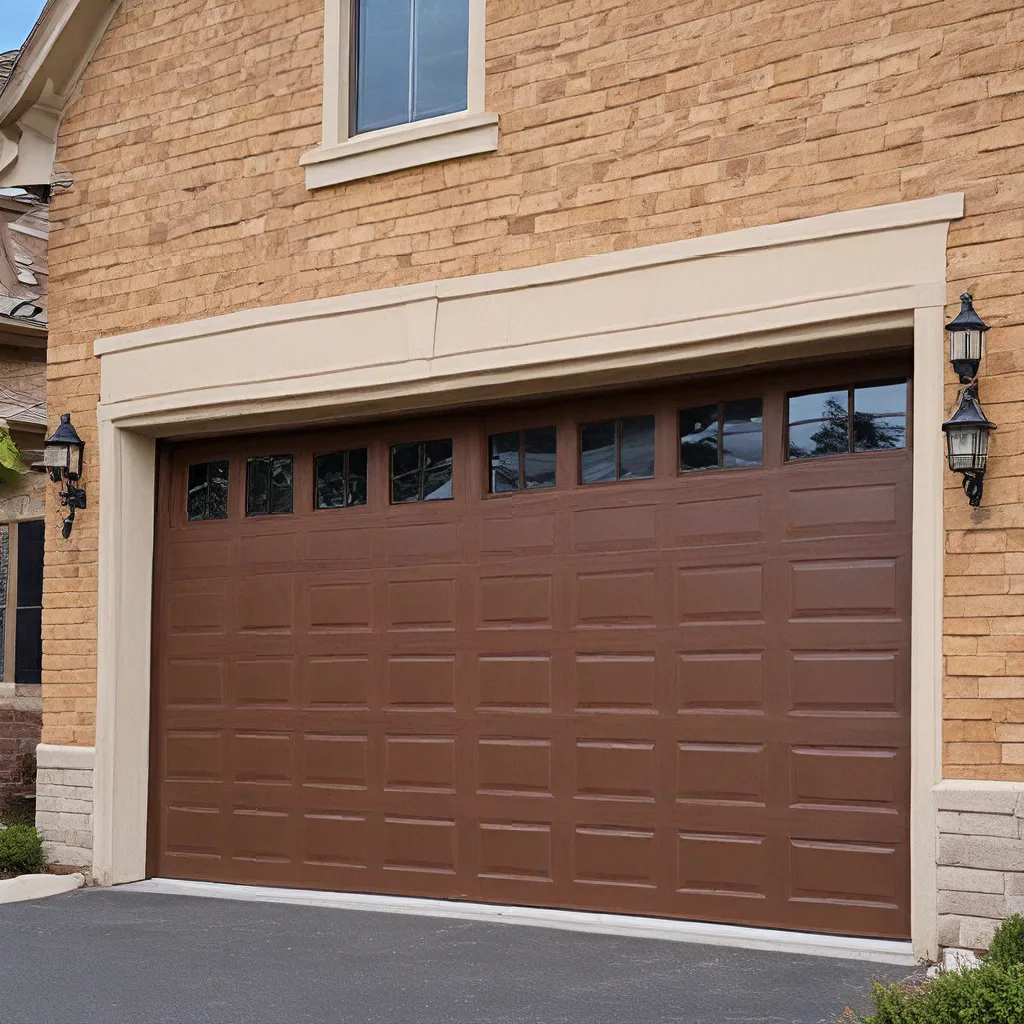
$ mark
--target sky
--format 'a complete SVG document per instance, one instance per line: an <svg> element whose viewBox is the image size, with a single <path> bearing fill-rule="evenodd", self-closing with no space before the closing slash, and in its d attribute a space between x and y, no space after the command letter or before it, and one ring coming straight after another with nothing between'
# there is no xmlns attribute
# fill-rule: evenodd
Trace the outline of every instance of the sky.
<svg viewBox="0 0 1024 1024"><path fill-rule="evenodd" d="M44 0L0 0L0 53L20 48L36 20L44 4Z"/></svg>

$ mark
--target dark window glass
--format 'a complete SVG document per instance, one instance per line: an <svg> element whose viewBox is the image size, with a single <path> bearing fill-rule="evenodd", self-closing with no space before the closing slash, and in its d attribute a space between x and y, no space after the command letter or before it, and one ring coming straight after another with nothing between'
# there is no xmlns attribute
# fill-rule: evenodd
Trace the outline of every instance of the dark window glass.
<svg viewBox="0 0 1024 1024"><path fill-rule="evenodd" d="M250 458L247 462L246 489L246 517L292 513L293 508L293 458L290 454Z"/></svg>
<svg viewBox="0 0 1024 1024"><path fill-rule="evenodd" d="M643 415L583 425L580 432L581 460L580 478L582 483L651 478L654 474L655 419L653 415Z"/></svg>
<svg viewBox="0 0 1024 1024"><path fill-rule="evenodd" d="M468 0L356 0L357 36L355 118L356 132L364 132L464 110L467 105L469 10Z"/></svg>
<svg viewBox="0 0 1024 1024"><path fill-rule="evenodd" d="M761 397L722 403L722 468L744 468L761 466L763 458L763 403Z"/></svg>
<svg viewBox="0 0 1024 1024"><path fill-rule="evenodd" d="M364 448L351 450L348 454L348 470L346 492L347 502L349 506L365 505L367 501L368 461L368 450Z"/></svg>
<svg viewBox="0 0 1024 1024"><path fill-rule="evenodd" d="M854 388L853 449L858 452L876 450L897 449L906 448L906 429L907 385L905 381L896 383Z"/></svg>
<svg viewBox="0 0 1024 1024"><path fill-rule="evenodd" d="M652 478L654 473L655 419L653 415L645 416L628 417L621 419L620 440L619 475L622 480Z"/></svg>
<svg viewBox="0 0 1024 1024"><path fill-rule="evenodd" d="M450 438L432 441L396 445L391 447L391 501L395 503L451 499L453 495L452 485L453 461L453 443Z"/></svg>
<svg viewBox="0 0 1024 1024"><path fill-rule="evenodd" d="M527 488L551 487L556 484L557 439L556 427L529 428L523 432L524 472Z"/></svg>
<svg viewBox="0 0 1024 1024"><path fill-rule="evenodd" d="M15 644L15 684L36 685L41 684L41 658L42 654L41 623L43 580L44 524L42 520L20 522L17 527L17 546Z"/></svg>
<svg viewBox="0 0 1024 1024"><path fill-rule="evenodd" d="M789 396L789 459L795 459L820 456L906 448L907 381L861 386L806 395Z"/></svg>
<svg viewBox="0 0 1024 1024"><path fill-rule="evenodd" d="M680 443L680 471L758 467L762 464L763 434L763 400L759 397L681 410L679 417Z"/></svg>
<svg viewBox="0 0 1024 1024"><path fill-rule="evenodd" d="M680 411L680 469L685 470L715 469L719 467L719 436L718 405L711 405Z"/></svg>
<svg viewBox="0 0 1024 1024"><path fill-rule="evenodd" d="M849 397L847 391L828 391L805 395L789 397L788 458L795 459L848 453L849 449L849 420L848 411Z"/></svg>
<svg viewBox="0 0 1024 1024"><path fill-rule="evenodd" d="M187 516L190 521L227 518L228 504L228 461L220 461L190 465L188 472Z"/></svg>
<svg viewBox="0 0 1024 1024"><path fill-rule="evenodd" d="M490 493L500 493L517 490L521 488L520 467L520 434L516 432L508 432L489 436L490 462Z"/></svg>
<svg viewBox="0 0 1024 1024"><path fill-rule="evenodd" d="M617 456L616 452L617 428L617 421L611 420L606 422L584 425L581 429L581 482L586 483L612 481L616 479Z"/></svg>
<svg viewBox="0 0 1024 1024"><path fill-rule="evenodd" d="M366 499L367 448L347 450L317 456L315 462L315 500L317 509L327 509L365 505Z"/></svg>
<svg viewBox="0 0 1024 1024"><path fill-rule="evenodd" d="M488 442L490 465L490 493L501 493L519 490L554 486L556 481L557 433L555 427L542 427L491 435Z"/></svg>

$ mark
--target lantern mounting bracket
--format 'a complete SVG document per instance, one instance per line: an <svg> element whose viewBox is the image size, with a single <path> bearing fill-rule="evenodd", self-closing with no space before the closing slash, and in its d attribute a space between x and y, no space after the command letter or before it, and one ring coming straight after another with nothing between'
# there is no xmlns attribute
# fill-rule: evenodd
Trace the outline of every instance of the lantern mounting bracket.
<svg viewBox="0 0 1024 1024"><path fill-rule="evenodd" d="M962 475L962 487L971 507L979 507L983 496L983 487L984 471L975 473L965 472Z"/></svg>

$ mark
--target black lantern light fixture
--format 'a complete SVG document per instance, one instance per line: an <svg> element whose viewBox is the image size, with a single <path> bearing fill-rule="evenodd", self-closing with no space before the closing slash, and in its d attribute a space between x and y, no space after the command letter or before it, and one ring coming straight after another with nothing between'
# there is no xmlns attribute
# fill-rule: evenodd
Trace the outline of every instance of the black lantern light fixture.
<svg viewBox="0 0 1024 1024"><path fill-rule="evenodd" d="M971 507L979 507L983 492L983 479L987 464L988 434L997 427L986 416L979 400L977 376L983 354L984 336L989 327L974 310L971 293L964 293L961 297L961 311L946 327L949 337L949 359L962 385L958 397L958 405L953 415L941 425L946 437L949 469L963 475L962 485Z"/></svg>
<svg viewBox="0 0 1024 1024"><path fill-rule="evenodd" d="M86 508L86 492L77 485L82 469L84 444L71 422L69 413L63 413L56 431L44 441L44 465L54 483L65 485L60 492L61 506L70 509L62 524L62 538L67 539L72 531L76 510Z"/></svg>

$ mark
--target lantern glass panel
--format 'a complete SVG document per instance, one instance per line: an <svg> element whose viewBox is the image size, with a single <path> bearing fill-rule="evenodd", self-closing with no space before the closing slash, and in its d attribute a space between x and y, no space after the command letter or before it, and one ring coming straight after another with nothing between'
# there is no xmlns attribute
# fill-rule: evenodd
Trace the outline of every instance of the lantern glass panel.
<svg viewBox="0 0 1024 1024"><path fill-rule="evenodd" d="M950 348L950 362L968 360L980 362L982 358L983 332L976 330L957 330L949 332Z"/></svg>

